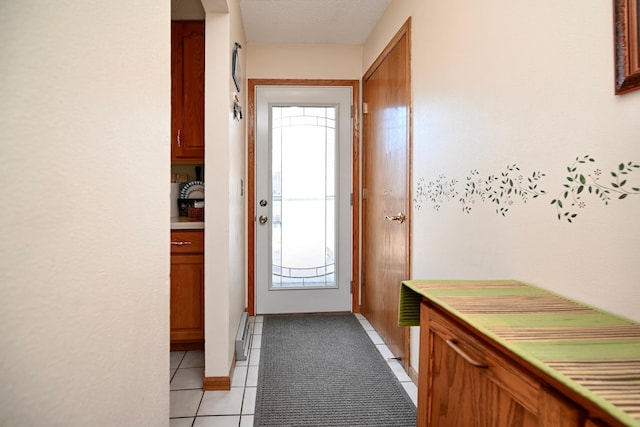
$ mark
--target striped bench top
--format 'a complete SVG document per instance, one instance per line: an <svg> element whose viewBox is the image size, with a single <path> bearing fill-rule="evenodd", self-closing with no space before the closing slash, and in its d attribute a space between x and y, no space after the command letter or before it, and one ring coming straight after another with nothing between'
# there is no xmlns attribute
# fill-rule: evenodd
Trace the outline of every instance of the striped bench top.
<svg viewBox="0 0 640 427"><path fill-rule="evenodd" d="M466 322L487 336L605 410L625 425L640 426L640 324L521 282L505 280L481 281L467 281L410 280L402 282L400 295L399 322L400 326L419 326L420 304L424 297Z"/></svg>

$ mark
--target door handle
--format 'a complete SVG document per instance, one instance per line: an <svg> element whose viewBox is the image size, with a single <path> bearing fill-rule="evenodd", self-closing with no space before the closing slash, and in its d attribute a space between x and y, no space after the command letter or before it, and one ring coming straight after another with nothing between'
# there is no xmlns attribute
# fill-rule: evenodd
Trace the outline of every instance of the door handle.
<svg viewBox="0 0 640 427"><path fill-rule="evenodd" d="M397 221L401 223L402 223L406 220L406 216L401 212L396 215L391 216L387 215L385 217L386 220L391 221Z"/></svg>
<svg viewBox="0 0 640 427"><path fill-rule="evenodd" d="M264 215L260 215L258 219L258 220L260 224L264 224L268 221L268 217Z"/></svg>

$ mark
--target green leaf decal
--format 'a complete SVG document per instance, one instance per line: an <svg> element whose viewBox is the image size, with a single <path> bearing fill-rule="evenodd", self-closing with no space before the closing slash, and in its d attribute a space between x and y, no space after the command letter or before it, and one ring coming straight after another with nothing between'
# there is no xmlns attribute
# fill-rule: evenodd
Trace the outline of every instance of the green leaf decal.
<svg viewBox="0 0 640 427"><path fill-rule="evenodd" d="M568 173L566 180L569 184L562 184L563 189L558 198L554 199L557 211L559 219L564 218L569 222L578 215L574 209L581 209L587 206L583 198L589 195L594 195L607 206L613 197L621 201L631 195L640 195L640 186L635 186L630 189L624 188L628 182L627 176L637 169L640 165L633 162L619 163L615 169L609 172L614 179L609 184L601 183L602 169L596 169L589 173L589 171L577 171L581 164L589 162L594 163L595 159L589 155L582 157L577 157L575 162L567 168ZM585 188L589 191L584 192ZM564 205L561 200L564 200Z"/></svg>

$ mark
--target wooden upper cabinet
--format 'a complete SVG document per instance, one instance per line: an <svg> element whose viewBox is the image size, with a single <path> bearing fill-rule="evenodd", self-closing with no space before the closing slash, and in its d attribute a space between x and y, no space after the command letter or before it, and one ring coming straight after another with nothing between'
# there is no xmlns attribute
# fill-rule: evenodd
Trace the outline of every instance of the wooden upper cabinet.
<svg viewBox="0 0 640 427"><path fill-rule="evenodd" d="M204 83L205 57L204 22L198 21L172 21L171 44L171 95L171 159L173 163L183 163L202 162L204 158Z"/></svg>

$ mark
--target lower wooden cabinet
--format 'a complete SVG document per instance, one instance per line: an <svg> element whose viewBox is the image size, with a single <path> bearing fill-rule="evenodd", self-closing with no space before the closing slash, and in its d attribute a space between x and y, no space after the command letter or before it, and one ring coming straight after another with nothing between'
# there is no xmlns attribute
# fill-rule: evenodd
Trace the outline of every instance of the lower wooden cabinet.
<svg viewBox="0 0 640 427"><path fill-rule="evenodd" d="M540 382L514 361L504 357L485 345L480 334L476 334L457 325L454 319L436 307L423 303L421 310L421 331L418 410L418 426L443 427L523 427L536 426L563 427L585 426L586 414L580 407Z"/></svg>
<svg viewBox="0 0 640 427"><path fill-rule="evenodd" d="M171 275L170 316L170 337L172 350L202 349L204 344L204 230L181 230L171 232Z"/></svg>

